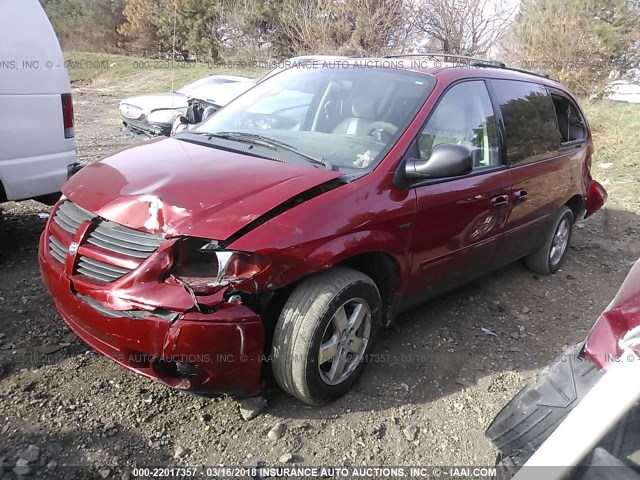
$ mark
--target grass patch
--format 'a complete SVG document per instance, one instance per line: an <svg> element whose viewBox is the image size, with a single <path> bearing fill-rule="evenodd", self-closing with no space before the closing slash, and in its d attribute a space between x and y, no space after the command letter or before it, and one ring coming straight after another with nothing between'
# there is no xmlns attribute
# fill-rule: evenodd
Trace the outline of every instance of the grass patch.
<svg viewBox="0 0 640 480"><path fill-rule="evenodd" d="M593 158L593 177L604 183L610 195L610 201L618 204L634 212L640 212L640 199L638 193L640 186L640 158L637 154L640 150L640 105L608 101L601 101L582 104L591 126L595 150Z"/></svg>
<svg viewBox="0 0 640 480"><path fill-rule="evenodd" d="M76 86L89 85L120 90L126 93L136 93L158 91L170 91L172 86L176 90L188 83L208 75L217 74L238 75L256 77L266 72L260 69L249 69L227 68L217 65L209 65L205 63L179 62L172 63L171 60L155 60L121 55L75 52L65 52L65 59L72 83Z"/></svg>

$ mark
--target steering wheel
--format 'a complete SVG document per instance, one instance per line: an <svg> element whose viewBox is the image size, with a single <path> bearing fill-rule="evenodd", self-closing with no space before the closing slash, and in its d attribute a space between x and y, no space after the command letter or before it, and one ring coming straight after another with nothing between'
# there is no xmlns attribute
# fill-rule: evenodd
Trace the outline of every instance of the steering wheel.
<svg viewBox="0 0 640 480"><path fill-rule="evenodd" d="M371 135L374 131L378 130L382 130L388 133L388 134L393 135L398 131L398 127L388 122L381 121L377 121L372 123L366 128L365 133L367 135Z"/></svg>

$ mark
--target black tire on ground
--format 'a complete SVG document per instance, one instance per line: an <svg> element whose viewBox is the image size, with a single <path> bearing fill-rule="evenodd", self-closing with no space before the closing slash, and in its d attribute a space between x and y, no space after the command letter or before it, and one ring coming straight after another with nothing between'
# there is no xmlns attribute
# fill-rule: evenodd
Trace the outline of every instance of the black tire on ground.
<svg viewBox="0 0 640 480"><path fill-rule="evenodd" d="M544 244L535 252L526 257L525 260L527 267L534 272L545 275L556 273L559 269L564 259L569 248L574 220L572 211L564 205L557 213L546 236ZM564 245L558 258L552 255L554 248L558 248L556 242L562 237ZM566 233L563 236L561 229L566 229Z"/></svg>
<svg viewBox="0 0 640 480"><path fill-rule="evenodd" d="M583 342L566 351L541 377L536 384L523 388L495 418L487 430L487 435L500 452L496 461L498 477L501 480L509 479L518 471L602 376L602 372L581 355ZM640 463L640 406L636 406L597 444L626 464L636 468ZM583 466L575 469L569 478L580 479L586 470ZM590 455L582 461L582 465L588 465L592 459Z"/></svg>
<svg viewBox="0 0 640 480"><path fill-rule="evenodd" d="M272 344L272 366L274 377L282 389L306 403L313 405L325 404L347 393L364 368L366 356L370 351L381 326L381 301L379 292L373 280L364 274L344 267L335 267L303 280L292 292L285 305L276 324ZM327 346L336 344L336 353L332 359L321 363L320 358L321 344L324 352L329 352ZM355 349L357 344L361 350L358 355L348 350ZM334 360L337 368L332 370Z"/></svg>
<svg viewBox="0 0 640 480"><path fill-rule="evenodd" d="M531 456L556 428L559 424L596 382L601 378L602 374L594 365L581 356L582 342L561 355L550 367L548 371L540 376L536 384L524 387L503 409L494 419L487 430L486 435L500 451L497 464L502 468L503 478L510 478Z"/></svg>

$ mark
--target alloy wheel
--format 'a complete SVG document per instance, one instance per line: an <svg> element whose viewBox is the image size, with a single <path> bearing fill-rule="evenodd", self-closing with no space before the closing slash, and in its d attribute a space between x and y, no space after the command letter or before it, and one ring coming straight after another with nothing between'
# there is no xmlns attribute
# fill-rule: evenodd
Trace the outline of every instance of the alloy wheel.
<svg viewBox="0 0 640 480"><path fill-rule="evenodd" d="M318 366L322 380L329 385L338 385L350 377L362 360L369 341L371 330L371 311L366 301L360 298L353 298L341 305L334 313L324 332L318 355Z"/></svg>

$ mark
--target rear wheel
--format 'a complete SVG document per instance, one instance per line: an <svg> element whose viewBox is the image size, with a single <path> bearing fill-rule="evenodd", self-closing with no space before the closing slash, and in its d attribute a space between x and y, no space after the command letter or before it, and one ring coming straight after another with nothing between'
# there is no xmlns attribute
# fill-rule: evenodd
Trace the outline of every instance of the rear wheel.
<svg viewBox="0 0 640 480"><path fill-rule="evenodd" d="M558 271L564 259L570 243L574 219L572 211L564 205L556 215L543 245L537 251L526 257L526 264L529 269L537 273L547 275L555 273Z"/></svg>
<svg viewBox="0 0 640 480"><path fill-rule="evenodd" d="M324 404L345 394L351 387L364 368L364 361L381 327L381 301L379 292L374 282L362 273L342 267L335 267L327 271L315 275L300 283L291 294L282 311L275 328L272 347L272 366L275 379L284 390L306 403L316 405Z"/></svg>

